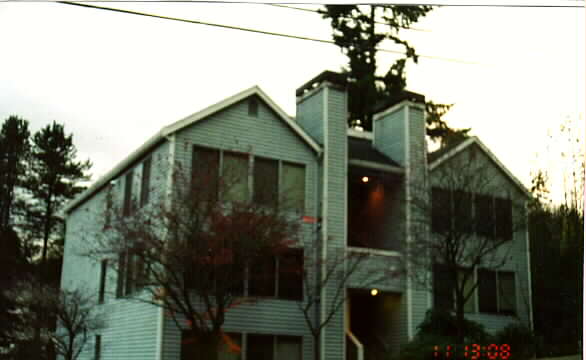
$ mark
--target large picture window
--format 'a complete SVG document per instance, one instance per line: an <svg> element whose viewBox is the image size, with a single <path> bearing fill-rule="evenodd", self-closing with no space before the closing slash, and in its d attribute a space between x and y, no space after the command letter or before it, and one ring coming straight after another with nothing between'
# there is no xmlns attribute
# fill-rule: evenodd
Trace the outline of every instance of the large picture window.
<svg viewBox="0 0 586 360"><path fill-rule="evenodd" d="M224 198L222 200L233 202L246 203L249 199L248 176L248 171L249 165L248 156L244 154L228 152L223 153L222 178L223 186L225 186Z"/></svg>
<svg viewBox="0 0 586 360"><path fill-rule="evenodd" d="M279 183L278 168L279 164L277 160L273 160L260 158L256 157L254 163L254 175L253 179L254 189L254 203L273 207L277 205L278 199L278 187Z"/></svg>
<svg viewBox="0 0 586 360"><path fill-rule="evenodd" d="M303 296L303 249L290 249L285 253L279 256L269 258L252 266L249 272L249 288L248 295L253 296L277 297L282 299L301 300Z"/></svg>
<svg viewBox="0 0 586 360"><path fill-rule="evenodd" d="M247 337L247 359L262 360L301 360L302 356L302 338L294 336L279 336L267 335L249 334Z"/></svg>

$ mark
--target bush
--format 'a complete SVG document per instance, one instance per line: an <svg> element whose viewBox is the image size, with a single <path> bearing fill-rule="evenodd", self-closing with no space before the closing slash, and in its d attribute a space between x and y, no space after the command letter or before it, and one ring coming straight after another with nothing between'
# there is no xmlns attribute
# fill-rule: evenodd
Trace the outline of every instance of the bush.
<svg viewBox="0 0 586 360"><path fill-rule="evenodd" d="M524 360L533 359L535 356L538 343L537 338L529 328L521 324L511 324L495 334L495 342L499 344L509 344L511 348L511 355L510 360Z"/></svg>
<svg viewBox="0 0 586 360"><path fill-rule="evenodd" d="M427 312L424 320L418 327L418 334L427 335L433 335L450 338L455 340L457 336L457 324L455 316L448 312L439 310L432 309ZM465 319L464 322L463 332L465 334L465 342L468 343L473 342L482 343L486 343L490 337L481 324Z"/></svg>
<svg viewBox="0 0 586 360"><path fill-rule="evenodd" d="M449 357L452 360L470 360L470 358L464 358L463 344L457 345L457 329L455 316L448 312L435 310L428 311L424 320L418 327L418 331L414 339L407 344L402 346L399 354L398 359L403 360L438 360L446 357L447 345L451 347ZM485 343L490 342L491 338L482 325L466 319L464 324L465 344L476 343ZM437 345L438 356L433 355Z"/></svg>

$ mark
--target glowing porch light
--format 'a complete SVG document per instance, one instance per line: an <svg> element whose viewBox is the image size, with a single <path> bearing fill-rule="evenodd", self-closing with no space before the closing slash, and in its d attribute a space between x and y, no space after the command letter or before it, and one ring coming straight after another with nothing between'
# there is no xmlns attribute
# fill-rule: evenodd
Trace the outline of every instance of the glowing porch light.
<svg viewBox="0 0 586 360"><path fill-rule="evenodd" d="M365 183L369 182L369 177L365 176L363 176L361 180L362 180L363 183Z"/></svg>
<svg viewBox="0 0 586 360"><path fill-rule="evenodd" d="M375 288L373 288L372 290L371 288L370 294L373 296L377 296L379 292L379 290Z"/></svg>

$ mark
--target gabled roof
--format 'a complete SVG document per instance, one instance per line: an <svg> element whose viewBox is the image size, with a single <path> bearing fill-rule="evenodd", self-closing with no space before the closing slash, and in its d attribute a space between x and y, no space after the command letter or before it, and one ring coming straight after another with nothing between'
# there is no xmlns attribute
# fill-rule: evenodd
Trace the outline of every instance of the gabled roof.
<svg viewBox="0 0 586 360"><path fill-rule="evenodd" d="M498 159L477 137L473 136L446 148L440 149L434 152L428 154L429 170L432 171L446 161L467 148L475 144L493 161L502 172L506 174L509 178L519 189L522 193L529 197L533 196L526 188Z"/></svg>
<svg viewBox="0 0 586 360"><path fill-rule="evenodd" d="M171 135L176 132L208 117L249 97L255 95L262 99L292 131L296 134L310 147L317 153L320 154L322 150L319 144L318 144L275 103L257 86L253 86L187 117L174 123L164 127L137 149L107 173L99 179L75 199L68 203L64 209L65 213L68 213L93 195L113 179L117 177L130 166L139 160L158 144L166 140Z"/></svg>

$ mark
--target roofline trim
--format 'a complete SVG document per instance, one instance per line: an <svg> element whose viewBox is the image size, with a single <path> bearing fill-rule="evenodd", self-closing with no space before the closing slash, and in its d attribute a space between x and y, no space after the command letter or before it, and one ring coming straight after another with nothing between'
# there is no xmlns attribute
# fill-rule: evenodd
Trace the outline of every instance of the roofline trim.
<svg viewBox="0 0 586 360"><path fill-rule="evenodd" d="M423 110L425 110L425 106L422 104L416 103L410 100L403 100L393 105L388 108L377 113L373 115L373 121L377 121L384 117L385 116L396 111L400 108L406 106L411 106L419 108Z"/></svg>
<svg viewBox="0 0 586 360"><path fill-rule="evenodd" d="M65 214L69 213L105 185L113 178L119 175L122 171L140 158L151 149L154 145L178 131L242 100L252 95L256 94L271 107L286 124L312 148L320 156L322 151L321 147L273 101L257 86L253 86L217 103L207 107L202 110L164 127L118 164L95 182L87 189L76 198L67 204L64 209Z"/></svg>
<svg viewBox="0 0 586 360"><path fill-rule="evenodd" d="M498 159L481 140L474 136L466 140L461 143L434 161L429 165L429 170L432 171L446 161L472 144L476 143L491 160L506 174L521 191L524 195L528 197L532 197L532 195L527 189Z"/></svg>
<svg viewBox="0 0 586 360"><path fill-rule="evenodd" d="M66 205L63 211L67 214L86 200L110 181L121 173L126 168L139 159L153 147L158 143L166 138L162 133L162 131L159 131L128 156L121 161L113 168L101 177L77 197Z"/></svg>
<svg viewBox="0 0 586 360"><path fill-rule="evenodd" d="M385 164L381 164L376 162L354 159L349 159L348 162L349 165L354 166L377 170L393 173L400 174L405 174L405 169L403 168Z"/></svg>

